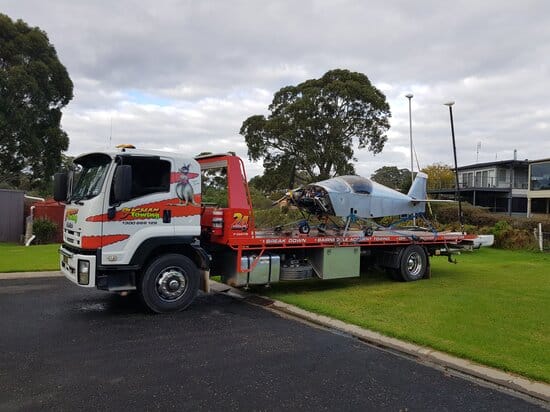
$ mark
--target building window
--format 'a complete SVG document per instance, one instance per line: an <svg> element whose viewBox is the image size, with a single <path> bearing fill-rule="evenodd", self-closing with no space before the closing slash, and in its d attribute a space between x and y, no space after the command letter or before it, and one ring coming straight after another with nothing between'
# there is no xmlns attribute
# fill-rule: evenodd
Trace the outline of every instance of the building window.
<svg viewBox="0 0 550 412"><path fill-rule="evenodd" d="M499 184L505 184L507 180L507 170L505 169L497 169L497 179Z"/></svg>
<svg viewBox="0 0 550 412"><path fill-rule="evenodd" d="M531 164L530 189L530 190L534 191L543 190L550 190L550 162Z"/></svg>
<svg viewBox="0 0 550 412"><path fill-rule="evenodd" d="M482 174L482 187L487 187L489 186L488 181L488 171L483 171Z"/></svg>
<svg viewBox="0 0 550 412"><path fill-rule="evenodd" d="M496 172L495 169L492 169L488 171L488 186L491 187L496 187L496 175L495 177Z"/></svg>
<svg viewBox="0 0 550 412"><path fill-rule="evenodd" d="M472 172L463 172L462 175L462 187L465 188L469 188L473 187L474 179L474 173Z"/></svg>

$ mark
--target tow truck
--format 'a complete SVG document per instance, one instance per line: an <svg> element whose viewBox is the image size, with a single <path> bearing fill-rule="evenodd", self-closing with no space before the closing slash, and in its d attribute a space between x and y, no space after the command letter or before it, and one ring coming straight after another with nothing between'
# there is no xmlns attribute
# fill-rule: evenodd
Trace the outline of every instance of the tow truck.
<svg viewBox="0 0 550 412"><path fill-rule="evenodd" d="M228 285L247 288L254 285L269 285L283 281L311 279L330 279L358 277L367 266L377 264L402 281L416 281L430 276L430 256L445 255L465 239L462 233L436 233L420 230L375 230L367 235L362 230L346 229L312 229L306 233L299 229L256 228L253 209L244 164L241 158L231 153L187 157L168 152L139 150L130 145L121 145L117 150L84 154L74 159L75 171L68 173L57 173L54 179L54 199L65 202L63 243L60 249L60 268L65 277L79 286L120 293L137 292L148 309L158 313L184 310L193 301L199 289L209 292L209 278L215 275ZM209 202L201 197L203 186L210 181L223 182L225 186L220 192L227 194L222 201Z"/></svg>

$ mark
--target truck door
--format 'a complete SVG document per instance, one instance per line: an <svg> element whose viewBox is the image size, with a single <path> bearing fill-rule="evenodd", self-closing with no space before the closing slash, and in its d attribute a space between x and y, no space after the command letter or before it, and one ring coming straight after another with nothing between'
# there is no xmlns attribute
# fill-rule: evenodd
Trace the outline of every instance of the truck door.
<svg viewBox="0 0 550 412"><path fill-rule="evenodd" d="M174 224L172 216L172 206L177 200L175 185L171 184L171 173L174 168L172 159L155 156L121 155L116 158L117 167L123 164L132 166L131 198L127 201L118 203L114 197L114 186L111 182L110 196L106 196L103 215L108 217L103 220L102 233L103 250L102 259L102 264L119 264L128 263L137 247L146 239L174 235ZM113 175L116 176L116 168Z"/></svg>

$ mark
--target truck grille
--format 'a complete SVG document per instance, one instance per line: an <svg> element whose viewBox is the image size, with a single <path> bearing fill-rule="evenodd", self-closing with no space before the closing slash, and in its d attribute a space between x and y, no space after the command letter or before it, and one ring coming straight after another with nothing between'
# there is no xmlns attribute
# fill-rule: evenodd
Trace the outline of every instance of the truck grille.
<svg viewBox="0 0 550 412"><path fill-rule="evenodd" d="M80 247L81 243L81 232L68 229L64 229L64 238L67 243L75 246Z"/></svg>

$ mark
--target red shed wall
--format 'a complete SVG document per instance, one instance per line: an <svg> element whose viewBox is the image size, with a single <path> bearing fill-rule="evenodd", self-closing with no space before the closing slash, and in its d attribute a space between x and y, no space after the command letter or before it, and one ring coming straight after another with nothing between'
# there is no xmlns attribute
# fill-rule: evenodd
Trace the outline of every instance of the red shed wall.
<svg viewBox="0 0 550 412"><path fill-rule="evenodd" d="M57 230L55 240L55 242L62 243L63 239L63 232L64 210L64 205L51 199L44 202L35 203L34 215L34 219L42 218L46 218L52 221L57 224Z"/></svg>

